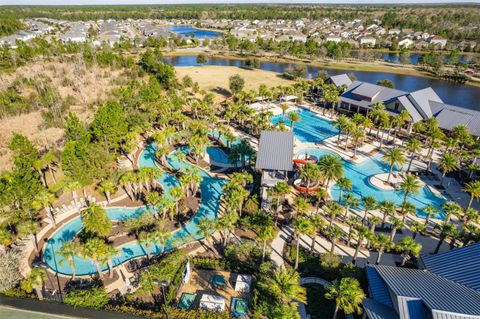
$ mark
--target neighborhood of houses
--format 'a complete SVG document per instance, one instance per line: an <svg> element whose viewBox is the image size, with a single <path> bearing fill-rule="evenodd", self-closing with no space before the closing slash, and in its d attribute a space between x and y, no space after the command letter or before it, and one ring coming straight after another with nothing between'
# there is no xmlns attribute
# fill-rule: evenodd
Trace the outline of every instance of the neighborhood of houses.
<svg viewBox="0 0 480 319"><path fill-rule="evenodd" d="M458 48L474 51L480 47L479 41L451 41L437 35L431 34L426 31L415 31L411 29L388 29L381 26L381 21L377 20L368 25L360 20L346 21L331 20L327 18L320 20L301 19L297 20L191 20L182 19L170 20L157 20L147 19L139 20L129 19L125 20L65 21L49 19L25 19L24 24L28 27L20 32L0 39L0 43L15 47L18 40L26 42L38 36L47 36L56 37L63 42L91 42L95 45L106 43L111 46L119 42L122 38L140 44L149 36L169 38L172 34L167 26L176 25L192 25L204 28L220 30L230 33L237 38L255 41L259 39L277 41L293 41L306 42L309 38L320 43L325 42L348 43L354 48L378 47L385 48L395 45L399 48L424 49L429 48L441 49Z"/></svg>

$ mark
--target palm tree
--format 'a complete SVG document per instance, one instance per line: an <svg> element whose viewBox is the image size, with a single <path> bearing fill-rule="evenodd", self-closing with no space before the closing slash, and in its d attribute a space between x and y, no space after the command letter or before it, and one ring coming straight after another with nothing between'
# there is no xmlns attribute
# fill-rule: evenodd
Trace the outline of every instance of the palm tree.
<svg viewBox="0 0 480 319"><path fill-rule="evenodd" d="M458 157L450 153L445 153L439 160L439 165L440 169L442 172L442 178L441 182L442 186L444 181L445 175L459 168L460 164L458 160Z"/></svg>
<svg viewBox="0 0 480 319"><path fill-rule="evenodd" d="M370 229L373 234L375 230L375 226L376 226L382 223L382 219L376 216L372 216L368 218L368 224L370 225Z"/></svg>
<svg viewBox="0 0 480 319"><path fill-rule="evenodd" d="M82 257L90 259L95 266L100 277L103 277L103 273L101 268L101 264L109 263L110 276L114 275L113 274L111 264L110 258L116 253L115 248L109 245L99 238L94 237L87 240L83 245L81 251Z"/></svg>
<svg viewBox="0 0 480 319"><path fill-rule="evenodd" d="M400 183L401 190L403 191L404 195L402 209L403 211L403 207L407 200L407 196L411 194L415 194L419 192L421 188L421 185L417 177L416 177L412 175L407 175L404 180L404 181Z"/></svg>
<svg viewBox="0 0 480 319"><path fill-rule="evenodd" d="M116 188L113 182L112 182L108 180L104 180L106 181L102 181L97 187L97 190L102 194L104 195L108 203L109 205L110 203L112 193L113 195L116 191Z"/></svg>
<svg viewBox="0 0 480 319"><path fill-rule="evenodd" d="M230 237L230 233L234 231L235 229L236 224L239 218L239 215L235 212L231 210L227 210L218 220L217 227L221 232L224 232L223 237L224 241L223 244L224 250L229 242Z"/></svg>
<svg viewBox="0 0 480 319"><path fill-rule="evenodd" d="M354 148L354 152L352 158L355 159L357 154L359 144L363 143L363 142L365 138L365 134L363 130L356 128L351 132L352 140L353 138Z"/></svg>
<svg viewBox="0 0 480 319"><path fill-rule="evenodd" d="M391 225L391 233L390 238L393 242L398 229L402 229L405 228L405 223L401 220L393 216L392 215L389 219L389 221Z"/></svg>
<svg viewBox="0 0 480 319"><path fill-rule="evenodd" d="M316 191L315 195L317 199L316 204L316 213L318 213L320 206L320 204L325 202L329 197L328 191L324 188L320 188Z"/></svg>
<svg viewBox="0 0 480 319"><path fill-rule="evenodd" d="M408 142L407 141L406 148L410 155L410 159L409 164L407 169L407 173L410 172L411 166L415 157L416 157L417 153L421 151L421 142L415 138L411 138Z"/></svg>
<svg viewBox="0 0 480 319"><path fill-rule="evenodd" d="M383 156L383 162L387 163L390 167L387 179L387 183L391 182L390 181L391 174L393 170L394 166L401 165L405 164L405 157L403 153L403 150L399 147L394 147L385 152Z"/></svg>
<svg viewBox="0 0 480 319"><path fill-rule="evenodd" d="M306 188L308 194L310 187L311 183L315 183L319 181L322 176L319 168L318 165L309 163L303 166L300 170L300 178L304 179L306 182Z"/></svg>
<svg viewBox="0 0 480 319"><path fill-rule="evenodd" d="M81 212L82 222L86 230L91 232L101 237L105 237L109 235L111 230L111 224L110 220L107 215L106 211L100 206L96 204L91 203L86 209Z"/></svg>
<svg viewBox="0 0 480 319"><path fill-rule="evenodd" d="M303 235L313 235L315 234L315 230L309 218L303 217L298 217L293 223L293 228L297 242L296 247L296 254L295 267L293 268L297 269L298 267L299 258L300 240L300 236Z"/></svg>
<svg viewBox="0 0 480 319"><path fill-rule="evenodd" d="M347 242L347 246L350 247L351 245L351 241L353 238L355 234L356 236L355 228L359 227L360 224L361 226L361 220L358 216L354 215L351 215L347 217L345 221L346 223L349 227L348 232Z"/></svg>
<svg viewBox="0 0 480 319"><path fill-rule="evenodd" d="M438 213L438 209L430 204L422 209L424 211L425 215L425 220L424 225L427 227L431 217Z"/></svg>
<svg viewBox="0 0 480 319"><path fill-rule="evenodd" d="M285 196L289 193L290 189L290 187L287 182L282 181L282 182L277 183L274 187L271 188L271 194L276 197L275 214L275 226L277 225L278 215L281 207L280 203L284 200Z"/></svg>
<svg viewBox="0 0 480 319"><path fill-rule="evenodd" d="M466 208L469 209L474 199L478 199L480 196L480 181L474 181L467 183L464 187L464 191L465 191L470 194L470 199L468 204Z"/></svg>
<svg viewBox="0 0 480 319"><path fill-rule="evenodd" d="M367 219L368 215L369 212L376 209L378 207L378 203L374 197L369 195L370 196L363 197L361 201L361 202L364 209L363 223Z"/></svg>
<svg viewBox="0 0 480 319"><path fill-rule="evenodd" d="M54 227L56 227L56 222L54 214L53 206L52 206L56 199L55 195L46 190L41 190L35 197L32 203L32 207L39 210L41 209L45 209L49 218L50 218L53 223Z"/></svg>
<svg viewBox="0 0 480 319"><path fill-rule="evenodd" d="M406 236L398 243L396 248L398 252L399 251L402 252L402 260L401 267L403 267L410 258L410 256L418 257L422 248L422 244L418 243L411 237Z"/></svg>
<svg viewBox="0 0 480 319"><path fill-rule="evenodd" d="M355 264L358 254L363 243L363 240L370 235L370 231L367 227L362 224L361 224L356 227L357 235L357 244L355 252L353 258L352 262Z"/></svg>
<svg viewBox="0 0 480 319"><path fill-rule="evenodd" d="M305 214L308 212L310 205L308 201L308 200L303 197L299 197L295 198L293 205L295 209L297 215L304 214Z"/></svg>
<svg viewBox="0 0 480 319"><path fill-rule="evenodd" d="M263 227L260 227L258 232L257 239L259 241L263 242L262 253L262 263L265 259L267 241L270 240L274 239L276 235L276 230L274 226L270 225L267 225Z"/></svg>
<svg viewBox="0 0 480 319"><path fill-rule="evenodd" d="M384 251L388 251L392 249L394 246L394 244L388 235L384 234L377 234L379 235L375 235L373 240L372 245L376 250L377 248L377 257L375 263L376 265L380 264L381 258Z"/></svg>
<svg viewBox="0 0 480 319"><path fill-rule="evenodd" d="M341 310L346 314L350 314L354 312L361 313L361 304L363 300L366 296L361 287L357 279L348 277L346 277L338 280L333 281L332 286L327 286L325 287L327 291L325 294L325 298L332 300L335 300L335 309L333 319L337 318L338 311Z"/></svg>
<svg viewBox="0 0 480 319"><path fill-rule="evenodd" d="M158 192L154 191L149 193L145 196L145 199L148 205L152 206L155 215L157 215L157 207L159 206L162 197Z"/></svg>
<svg viewBox="0 0 480 319"><path fill-rule="evenodd" d="M155 236L154 238L154 233L149 231L143 231L139 233L138 239L139 243L145 247L145 251L147 256L147 260L150 260L151 244L152 246Z"/></svg>
<svg viewBox="0 0 480 319"><path fill-rule="evenodd" d="M341 214L343 210L342 206L338 203L333 201L331 201L326 204L324 209L325 213L330 219L330 226L332 226L334 221L337 216L341 215Z"/></svg>
<svg viewBox="0 0 480 319"><path fill-rule="evenodd" d="M345 220L347 219L350 208L355 208L359 206L360 202L360 200L354 195L350 193L348 193L343 196L343 198L345 206L345 210L343 219Z"/></svg>
<svg viewBox="0 0 480 319"><path fill-rule="evenodd" d="M318 164L323 177L325 178L325 185L328 189L330 181L340 179L344 174L344 166L340 157L332 154L328 154L321 157Z"/></svg>
<svg viewBox="0 0 480 319"><path fill-rule="evenodd" d="M159 243L161 246L160 254L163 254L165 251L167 241L171 238L171 233L167 227L165 226L163 222L158 222L155 229L153 233L153 237L152 241L155 243Z"/></svg>
<svg viewBox="0 0 480 319"><path fill-rule="evenodd" d="M21 222L16 225L17 237L22 238L30 237L32 241L34 249L35 249L35 254L38 255L39 248L38 247L37 233L40 231L40 227L39 222L28 219L26 220Z"/></svg>
<svg viewBox="0 0 480 319"><path fill-rule="evenodd" d="M309 216L310 221L312 224L314 228L314 234L312 237L312 241L310 249L310 252L313 253L315 248L315 244L316 240L315 239L316 233L324 231L328 225L327 226L327 222L324 218L324 217L318 214L314 214Z"/></svg>
<svg viewBox="0 0 480 319"><path fill-rule="evenodd" d="M292 132L294 125L294 123L299 122L301 118L299 114L295 112L291 112L287 115L290 122L290 129Z"/></svg>
<svg viewBox="0 0 480 319"><path fill-rule="evenodd" d="M76 189L77 191L80 187L81 189L81 185L78 181L72 180L69 179L65 185L63 189L67 192L71 192L72 196L72 200L73 199L75 204L77 204L77 196Z"/></svg>
<svg viewBox="0 0 480 319"><path fill-rule="evenodd" d="M124 189L127 194L131 200L134 200L135 194L134 188L133 184L136 183L137 179L136 174L133 172L129 171L124 174L120 177L119 183Z"/></svg>
<svg viewBox="0 0 480 319"><path fill-rule="evenodd" d="M351 191L352 189L352 184L350 179L345 177L342 177L337 180L337 185L339 188L340 189L338 202L340 203L342 201L343 191L346 190Z"/></svg>
<svg viewBox="0 0 480 319"><path fill-rule="evenodd" d="M383 214L383 216L381 226L382 228L386 228L385 227L386 220L388 216L394 216L396 212L396 206L394 202L386 200L380 203L379 208Z"/></svg>
<svg viewBox="0 0 480 319"><path fill-rule="evenodd" d="M294 269L290 268L279 268L274 271L272 276L268 279L268 290L278 297L284 303L290 304L294 299L300 302L306 303L306 295L305 288L301 286L300 281L300 275Z"/></svg>
<svg viewBox="0 0 480 319"><path fill-rule="evenodd" d="M211 237L212 239L212 235L216 228L216 222L212 220L204 217L199 220L198 224L198 228L197 235L201 236L205 241L207 248L211 249L214 252L213 248L210 248L210 244L209 241Z"/></svg>
<svg viewBox="0 0 480 319"><path fill-rule="evenodd" d="M439 236L439 240L434 252L436 255L439 251L441 246L447 237L449 237L456 229L454 224L448 224L444 222L440 225L436 224L434 227L434 229L439 231L440 232Z"/></svg>
<svg viewBox="0 0 480 319"><path fill-rule="evenodd" d="M71 268L72 272L72 279L76 278L75 277L76 271L74 260L74 257L78 256L80 254L81 250L81 246L78 242L74 241L65 241L67 242L63 242L61 248L55 253L58 255L62 258L59 262L60 266L64 266L65 260L68 260L70 268Z"/></svg>
<svg viewBox="0 0 480 319"><path fill-rule="evenodd" d="M34 289L40 301L41 300L43 300L43 290L42 290L44 283L47 278L47 275L45 269L36 267L32 269L30 273L25 280L21 282L21 288L30 294Z"/></svg>
<svg viewBox="0 0 480 319"><path fill-rule="evenodd" d="M182 187L178 185L171 187L168 192L168 194L172 199L174 201L175 207L175 211L177 215L178 217L180 213L180 211L179 207L180 201L184 196L184 191Z"/></svg>
<svg viewBox="0 0 480 319"><path fill-rule="evenodd" d="M402 216L402 222L405 222L407 216L410 215L415 215L417 211L416 207L412 202L408 201L406 201L406 202L402 204L400 211L398 214L398 215Z"/></svg>
<svg viewBox="0 0 480 319"><path fill-rule="evenodd" d="M339 226L335 225L330 225L330 227L325 231L327 236L331 243L331 248L330 252L333 256L335 248L338 241L342 236L343 235L343 231Z"/></svg>
<svg viewBox="0 0 480 319"><path fill-rule="evenodd" d="M448 224L450 220L452 215L458 216L462 211L462 209L460 205L456 202L450 201L448 202L447 202L442 205L442 209L443 209L445 213L445 217L444 221Z"/></svg>
<svg viewBox="0 0 480 319"><path fill-rule="evenodd" d="M426 227L424 224L417 221L413 221L410 228L411 228L412 234L412 238L415 239L418 233L422 234L425 233L426 229Z"/></svg>

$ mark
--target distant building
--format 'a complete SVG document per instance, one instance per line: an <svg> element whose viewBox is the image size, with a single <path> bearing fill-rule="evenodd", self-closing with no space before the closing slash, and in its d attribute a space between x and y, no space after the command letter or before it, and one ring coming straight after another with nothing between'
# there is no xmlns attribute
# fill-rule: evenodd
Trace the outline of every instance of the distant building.
<svg viewBox="0 0 480 319"><path fill-rule="evenodd" d="M435 36L428 39L428 41L429 43L439 47L444 48L445 47L447 43L447 39L437 36Z"/></svg>
<svg viewBox="0 0 480 319"><path fill-rule="evenodd" d="M359 40L360 45L375 46L376 42L376 39L372 37L366 36L365 37L361 37Z"/></svg>
<svg viewBox="0 0 480 319"><path fill-rule="evenodd" d="M330 35L325 38L326 43L327 42L333 42L338 43L342 41L341 37L334 35Z"/></svg>
<svg viewBox="0 0 480 319"><path fill-rule="evenodd" d="M414 41L409 38L406 38L398 42L398 47L403 48L408 48L412 46L413 46L414 42Z"/></svg>

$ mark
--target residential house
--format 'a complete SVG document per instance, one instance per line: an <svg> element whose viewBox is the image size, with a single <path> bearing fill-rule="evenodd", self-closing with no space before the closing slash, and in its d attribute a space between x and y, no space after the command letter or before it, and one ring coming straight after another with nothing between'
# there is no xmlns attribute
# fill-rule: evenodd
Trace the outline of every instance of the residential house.
<svg viewBox="0 0 480 319"><path fill-rule="evenodd" d="M442 48L444 48L445 47L447 43L447 39L438 36L434 36L428 39L428 41L429 43L435 45L433 46L438 46Z"/></svg>
<svg viewBox="0 0 480 319"><path fill-rule="evenodd" d="M408 48L414 45L414 41L412 39L408 38L406 38L402 39L402 40L398 42L398 47L403 48Z"/></svg>
<svg viewBox="0 0 480 319"><path fill-rule="evenodd" d="M363 45L368 46L375 46L376 42L376 39L374 37L364 36L359 38L359 44L363 46Z"/></svg>

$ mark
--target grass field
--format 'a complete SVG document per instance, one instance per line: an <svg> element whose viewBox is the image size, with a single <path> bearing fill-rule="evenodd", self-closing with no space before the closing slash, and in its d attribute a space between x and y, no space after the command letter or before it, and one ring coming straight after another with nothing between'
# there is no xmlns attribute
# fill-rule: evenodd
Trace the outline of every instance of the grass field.
<svg viewBox="0 0 480 319"><path fill-rule="evenodd" d="M177 78L181 79L186 75L190 76L194 82L198 82L199 86L204 90L213 92L224 96L229 95L229 77L236 74L240 75L245 81L245 86L244 90L257 90L260 84L264 84L270 87L289 85L295 82L282 78L280 74L273 72L260 70L256 69L252 70L237 67L225 66L191 66L187 67L176 67Z"/></svg>

